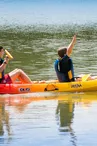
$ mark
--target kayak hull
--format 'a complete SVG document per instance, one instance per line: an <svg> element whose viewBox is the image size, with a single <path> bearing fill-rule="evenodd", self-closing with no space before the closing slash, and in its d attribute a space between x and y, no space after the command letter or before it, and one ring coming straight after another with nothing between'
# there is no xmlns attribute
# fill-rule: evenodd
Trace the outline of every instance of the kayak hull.
<svg viewBox="0 0 97 146"><path fill-rule="evenodd" d="M19 83L11 84L0 84L0 94L18 94L25 93L40 92L54 91L55 92L82 92L97 91L97 79L93 80L85 81L71 82L67 82L61 83L55 80L56 81L52 80L54 81L46 81L42 83L41 81L41 83L39 82L36 83L32 82L32 84L23 84Z"/></svg>

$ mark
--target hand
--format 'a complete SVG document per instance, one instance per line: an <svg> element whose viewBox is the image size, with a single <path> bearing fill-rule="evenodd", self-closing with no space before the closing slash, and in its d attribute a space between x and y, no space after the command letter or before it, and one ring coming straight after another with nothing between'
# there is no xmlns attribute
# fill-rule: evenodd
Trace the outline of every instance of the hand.
<svg viewBox="0 0 97 146"><path fill-rule="evenodd" d="M9 61L9 57L6 55L5 59L4 57L4 63L5 61L7 65Z"/></svg>

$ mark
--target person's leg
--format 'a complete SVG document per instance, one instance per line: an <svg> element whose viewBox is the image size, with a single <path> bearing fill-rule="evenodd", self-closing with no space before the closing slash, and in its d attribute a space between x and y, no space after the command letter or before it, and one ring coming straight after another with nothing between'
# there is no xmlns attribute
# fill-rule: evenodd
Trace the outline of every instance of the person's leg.
<svg viewBox="0 0 97 146"><path fill-rule="evenodd" d="M17 81L15 80L18 79L23 82L26 83L32 83L32 82L28 76L20 69L16 69L12 71L9 73L9 75L11 78L12 82L13 82Z"/></svg>

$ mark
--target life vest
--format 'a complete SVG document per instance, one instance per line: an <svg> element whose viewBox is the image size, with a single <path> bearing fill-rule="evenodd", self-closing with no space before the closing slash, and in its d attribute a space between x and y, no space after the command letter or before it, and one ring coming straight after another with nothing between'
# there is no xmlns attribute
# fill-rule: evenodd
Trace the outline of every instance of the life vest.
<svg viewBox="0 0 97 146"><path fill-rule="evenodd" d="M3 78L4 76L4 72L3 70L0 74L0 82ZM4 60L0 58L0 64L1 66Z"/></svg>
<svg viewBox="0 0 97 146"><path fill-rule="evenodd" d="M73 64L71 58L69 58L66 54L64 57L56 60L55 63L55 70L58 78L60 82L67 82L74 81L74 75Z"/></svg>

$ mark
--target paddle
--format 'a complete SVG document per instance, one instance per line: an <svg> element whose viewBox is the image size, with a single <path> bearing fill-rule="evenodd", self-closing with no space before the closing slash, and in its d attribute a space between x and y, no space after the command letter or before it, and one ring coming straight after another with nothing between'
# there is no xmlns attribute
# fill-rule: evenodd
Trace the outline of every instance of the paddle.
<svg viewBox="0 0 97 146"><path fill-rule="evenodd" d="M13 59L13 57L5 48L5 52L9 59Z"/></svg>
<svg viewBox="0 0 97 146"><path fill-rule="evenodd" d="M86 74L82 76L82 81L86 81L88 78L88 76L89 78L91 74Z"/></svg>

